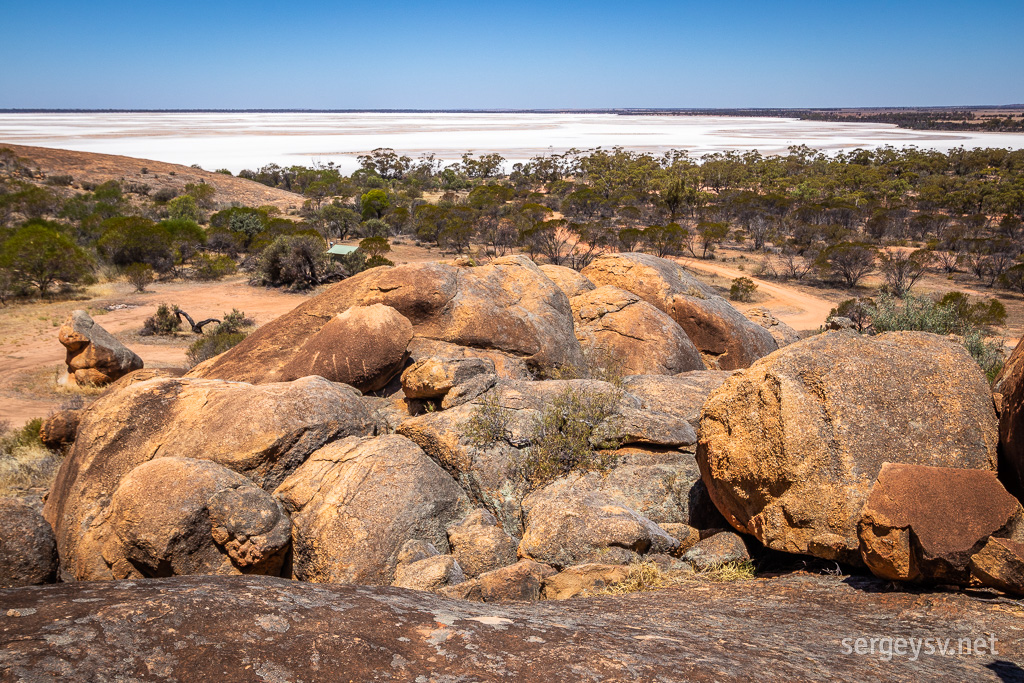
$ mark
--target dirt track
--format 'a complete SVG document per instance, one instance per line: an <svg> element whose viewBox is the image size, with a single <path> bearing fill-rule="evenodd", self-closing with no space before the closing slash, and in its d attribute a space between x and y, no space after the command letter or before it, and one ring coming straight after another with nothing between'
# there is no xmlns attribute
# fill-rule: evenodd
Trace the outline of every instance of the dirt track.
<svg viewBox="0 0 1024 683"><path fill-rule="evenodd" d="M815 330L820 327L836 304L825 299L804 293L792 287L770 282L753 277L748 273L713 262L687 258L678 258L677 260L688 268L711 273L731 279L747 277L753 280L758 286L758 292L769 296L769 300L759 302L755 305L769 308L775 316L798 331ZM740 304L736 307L743 309L751 307Z"/></svg>

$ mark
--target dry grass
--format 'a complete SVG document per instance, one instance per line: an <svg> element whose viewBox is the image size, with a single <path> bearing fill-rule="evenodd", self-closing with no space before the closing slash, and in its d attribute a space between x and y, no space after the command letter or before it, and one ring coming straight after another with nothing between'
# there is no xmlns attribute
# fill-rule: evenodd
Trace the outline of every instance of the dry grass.
<svg viewBox="0 0 1024 683"><path fill-rule="evenodd" d="M636 562L631 565L629 575L624 581L611 585L597 594L605 595L622 595L637 592L651 591L670 586L696 582L727 583L754 579L756 575L755 564L749 560L729 562L703 571L685 572L680 571L664 572L653 562Z"/></svg>
<svg viewBox="0 0 1024 683"><path fill-rule="evenodd" d="M61 456L47 449L39 439L38 430L41 420L34 420L20 430L11 431L5 423L0 423L0 497L8 497L24 495L34 490L48 489L51 485L61 461Z"/></svg>

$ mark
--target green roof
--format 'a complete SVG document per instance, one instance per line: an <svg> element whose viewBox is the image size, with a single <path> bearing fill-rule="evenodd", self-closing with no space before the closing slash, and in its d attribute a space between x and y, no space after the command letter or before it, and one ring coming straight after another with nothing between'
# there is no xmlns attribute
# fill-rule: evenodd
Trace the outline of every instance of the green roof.
<svg viewBox="0 0 1024 683"><path fill-rule="evenodd" d="M328 249L326 253L333 255L346 255L355 251L359 248L355 246L346 245L342 245L338 244L340 245L335 245Z"/></svg>

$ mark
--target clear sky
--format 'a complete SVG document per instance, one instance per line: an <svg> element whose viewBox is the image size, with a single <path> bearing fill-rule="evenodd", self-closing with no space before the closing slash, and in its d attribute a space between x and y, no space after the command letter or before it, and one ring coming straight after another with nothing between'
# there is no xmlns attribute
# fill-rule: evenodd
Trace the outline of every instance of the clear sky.
<svg viewBox="0 0 1024 683"><path fill-rule="evenodd" d="M0 108L603 108L626 107L790 107L991 104L1024 103L1024 0L905 0L838 2L827 0L515 2L319 1L150 2L1 0L3 57L0 61Z"/></svg>

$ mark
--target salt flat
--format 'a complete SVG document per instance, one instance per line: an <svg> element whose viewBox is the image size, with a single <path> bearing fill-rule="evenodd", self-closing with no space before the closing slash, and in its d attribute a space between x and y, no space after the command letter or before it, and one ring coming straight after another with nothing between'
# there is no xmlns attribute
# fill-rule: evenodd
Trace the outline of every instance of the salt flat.
<svg viewBox="0 0 1024 683"><path fill-rule="evenodd" d="M910 146L947 151L958 146L1024 148L1024 134L901 130L887 124L818 122L784 118L653 115L501 113L196 113L0 113L0 143L22 144L130 156L213 169L226 168L236 173L243 168L255 169L269 163L284 165L336 162L346 173L358 168L357 155L379 147L389 147L413 157L432 152L443 161L457 161L463 152L498 152L512 163L540 154L614 146L659 153L672 149L686 149L696 156L712 152L755 149L764 154L785 153L789 146L801 144L827 151L885 146Z"/></svg>

